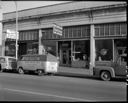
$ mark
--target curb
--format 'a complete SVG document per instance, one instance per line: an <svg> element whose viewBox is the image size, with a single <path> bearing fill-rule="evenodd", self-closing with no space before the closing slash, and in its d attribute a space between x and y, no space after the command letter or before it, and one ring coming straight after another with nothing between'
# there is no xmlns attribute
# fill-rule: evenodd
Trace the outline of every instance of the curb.
<svg viewBox="0 0 128 103"><path fill-rule="evenodd" d="M63 72L59 72L55 75L59 76L63 76L72 77L85 78L93 78L93 76L87 74L83 74L73 73Z"/></svg>

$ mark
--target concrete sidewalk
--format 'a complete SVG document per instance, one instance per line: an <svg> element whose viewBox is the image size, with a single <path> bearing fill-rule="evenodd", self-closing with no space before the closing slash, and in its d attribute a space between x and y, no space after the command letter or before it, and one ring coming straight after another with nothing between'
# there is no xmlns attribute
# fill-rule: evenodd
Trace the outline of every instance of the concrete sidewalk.
<svg viewBox="0 0 128 103"><path fill-rule="evenodd" d="M90 76L90 72L89 69L83 68L78 68L68 67L64 67L60 66L58 70L58 74L60 75L64 75L77 76Z"/></svg>

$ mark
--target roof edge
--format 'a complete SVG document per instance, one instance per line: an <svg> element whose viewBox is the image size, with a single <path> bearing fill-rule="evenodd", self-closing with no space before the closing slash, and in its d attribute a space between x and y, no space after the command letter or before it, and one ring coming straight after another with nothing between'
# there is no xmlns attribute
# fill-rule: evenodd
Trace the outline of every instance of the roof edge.
<svg viewBox="0 0 128 103"><path fill-rule="evenodd" d="M128 5L125 3L121 3L123 4L117 4L102 6L96 7L86 8L74 10L65 11L59 12L50 13L46 14L42 14L29 16L19 17L19 20L28 19L32 18L30 19L34 18L38 18L44 16L42 17L46 16L50 16L64 14L65 12L65 14L78 12L89 11L93 10L92 11L96 10L105 9L112 8L121 7L125 7ZM13 21L17 18L13 18L11 19L7 19L2 21L2 22ZM71 3L71 2L70 1L70 3Z"/></svg>

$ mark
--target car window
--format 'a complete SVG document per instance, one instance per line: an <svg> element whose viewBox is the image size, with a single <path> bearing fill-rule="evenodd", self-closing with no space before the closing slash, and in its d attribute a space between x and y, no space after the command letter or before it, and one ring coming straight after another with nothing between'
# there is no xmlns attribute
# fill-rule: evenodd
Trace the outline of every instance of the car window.
<svg viewBox="0 0 128 103"><path fill-rule="evenodd" d="M9 62L16 62L16 59L12 58L8 58Z"/></svg>
<svg viewBox="0 0 128 103"><path fill-rule="evenodd" d="M5 62L5 58L1 57L0 58L0 62Z"/></svg>
<svg viewBox="0 0 128 103"><path fill-rule="evenodd" d="M40 57L38 56L30 56L29 60L32 61L39 61L40 59Z"/></svg>
<svg viewBox="0 0 128 103"><path fill-rule="evenodd" d="M24 56L20 58L20 60L27 61L38 61L42 60L42 56Z"/></svg>

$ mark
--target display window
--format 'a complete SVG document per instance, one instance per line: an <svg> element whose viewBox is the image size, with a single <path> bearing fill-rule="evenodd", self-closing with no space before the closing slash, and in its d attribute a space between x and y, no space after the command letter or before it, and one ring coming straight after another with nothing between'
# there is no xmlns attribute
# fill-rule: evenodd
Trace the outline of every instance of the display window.
<svg viewBox="0 0 128 103"><path fill-rule="evenodd" d="M9 42L5 44L5 56L15 56L15 52L16 54L15 49L15 43L11 43Z"/></svg>
<svg viewBox="0 0 128 103"><path fill-rule="evenodd" d="M120 62L127 62L127 43L126 39L116 39L115 41L114 39L115 53L114 52L115 61L122 63Z"/></svg>
<svg viewBox="0 0 128 103"><path fill-rule="evenodd" d="M96 40L95 44L96 50L96 61L111 61L113 58L113 51L112 44L112 40Z"/></svg>
<svg viewBox="0 0 128 103"><path fill-rule="evenodd" d="M72 60L72 66L77 67L89 68L90 54L90 41L88 40L81 40L77 41L73 41L73 50L72 54L73 52L72 57L73 55Z"/></svg>
<svg viewBox="0 0 128 103"><path fill-rule="evenodd" d="M89 52L90 54L89 50L90 51L89 43L90 45L89 40L87 41L83 40L81 41L73 41L73 52L74 60L88 60L89 56Z"/></svg>
<svg viewBox="0 0 128 103"><path fill-rule="evenodd" d="M36 42L32 42L34 43L27 43L27 54L38 54L38 43Z"/></svg>
<svg viewBox="0 0 128 103"><path fill-rule="evenodd" d="M52 40L42 40L42 44L44 47L46 51L47 52L51 54L56 56L56 41Z"/></svg>

